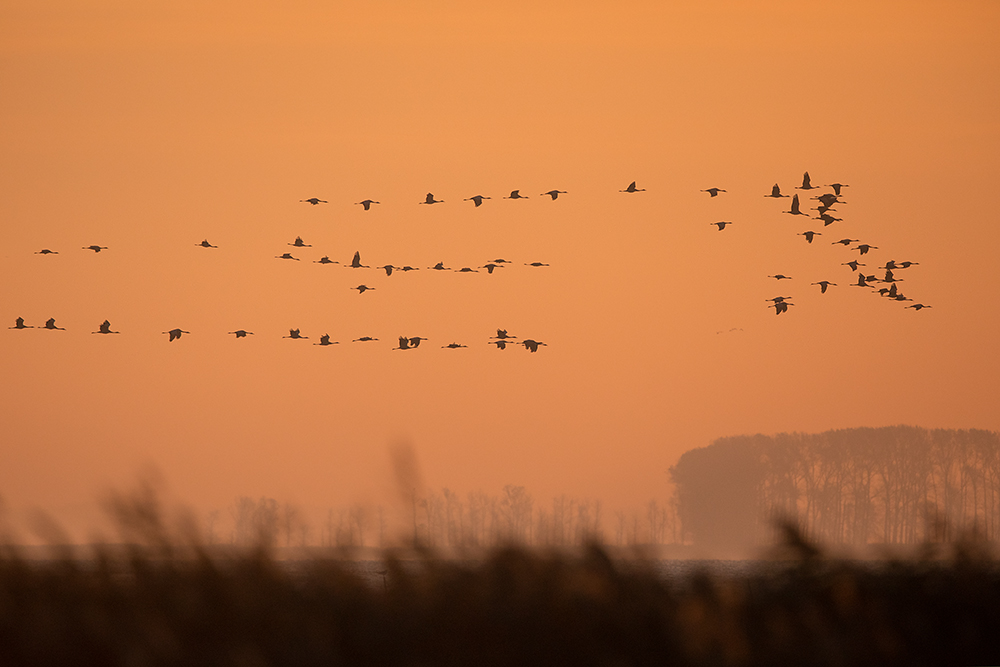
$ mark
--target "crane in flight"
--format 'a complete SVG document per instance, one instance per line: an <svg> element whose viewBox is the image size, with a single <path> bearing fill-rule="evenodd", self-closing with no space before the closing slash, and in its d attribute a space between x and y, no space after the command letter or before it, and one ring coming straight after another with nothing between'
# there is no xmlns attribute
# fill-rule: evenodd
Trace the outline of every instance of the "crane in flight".
<svg viewBox="0 0 1000 667"><path fill-rule="evenodd" d="M639 192L644 192L646 189L640 189L636 188L636 181L632 181L626 189L619 191L622 192L632 193Z"/></svg>
<svg viewBox="0 0 1000 667"><path fill-rule="evenodd" d="M520 195L519 190L515 190L511 191L510 196L504 197L506 199L518 199L529 198L526 196Z"/></svg>
<svg viewBox="0 0 1000 667"><path fill-rule="evenodd" d="M438 262L438 263L431 267L429 267L430 269L442 271L443 270L449 270L447 271L453 270L448 267L444 266L443 262Z"/></svg>
<svg viewBox="0 0 1000 667"><path fill-rule="evenodd" d="M96 253L98 253L102 250L108 249L109 248L97 245L90 245L92 246L87 246L82 248L94 251Z"/></svg>
<svg viewBox="0 0 1000 667"><path fill-rule="evenodd" d="M850 186L848 184L836 183L832 183L824 187L832 187L834 190L834 194L839 197L841 194L841 188Z"/></svg>
<svg viewBox="0 0 1000 667"><path fill-rule="evenodd" d="M553 201L557 199L559 194L565 194L568 192L564 191L555 190L551 190L542 194L539 196L549 195Z"/></svg>
<svg viewBox="0 0 1000 667"><path fill-rule="evenodd" d="M705 192L709 193L712 198L716 197L720 192L727 192L726 190L719 188L714 187L707 189L701 190L701 192Z"/></svg>
<svg viewBox="0 0 1000 667"><path fill-rule="evenodd" d="M821 288L821 293L825 293L830 285L835 286L837 285L829 281L824 280L816 282L810 284L815 285L819 285Z"/></svg>
<svg viewBox="0 0 1000 667"><path fill-rule="evenodd" d="M56 251L54 251L47 248L45 248L33 254L41 254L45 255L50 254L60 254Z"/></svg>
<svg viewBox="0 0 1000 667"><path fill-rule="evenodd" d="M227 333L231 335L234 334L238 338L244 338L248 335L253 335L255 333L240 329L242 330L232 331Z"/></svg>
<svg viewBox="0 0 1000 667"><path fill-rule="evenodd" d="M906 308L912 308L918 311L925 308L931 308L931 306L920 303L915 303L909 306L906 306Z"/></svg>
<svg viewBox="0 0 1000 667"><path fill-rule="evenodd" d="M349 288L353 290L358 290L359 294L363 294L366 291L370 290L374 290L376 288L365 286L367 285L362 284L355 287Z"/></svg>
<svg viewBox="0 0 1000 667"><path fill-rule="evenodd" d="M787 311L789 306L793 306L794 304L790 302L782 300L784 301L775 302L773 305L776 311L776 315L779 315Z"/></svg>
<svg viewBox="0 0 1000 667"><path fill-rule="evenodd" d="M288 245L299 248L306 247L312 247L311 243L306 245L301 237L297 236L293 242L288 244Z"/></svg>
<svg viewBox="0 0 1000 667"><path fill-rule="evenodd" d="M525 339L520 343L528 350L532 353L537 352L538 346L547 346L545 342L536 341L532 339Z"/></svg>
<svg viewBox="0 0 1000 667"><path fill-rule="evenodd" d="M217 246L213 245L206 239L201 242L196 244L196 246L200 247L209 248L217 248Z"/></svg>
<svg viewBox="0 0 1000 667"><path fill-rule="evenodd" d="M349 266L352 268L371 268L361 264L360 253L359 251L356 251L354 255L351 263Z"/></svg>
<svg viewBox="0 0 1000 667"><path fill-rule="evenodd" d="M374 200L366 199L355 204L356 205L362 205L365 211L369 211L372 204L380 204L380 202Z"/></svg>
<svg viewBox="0 0 1000 667"><path fill-rule="evenodd" d="M45 322L44 328L50 330L65 330L64 328L56 326L55 318L50 318Z"/></svg>
<svg viewBox="0 0 1000 667"><path fill-rule="evenodd" d="M464 267L462 268L454 271L459 272L465 273L474 272L478 272L478 270L470 267Z"/></svg>
<svg viewBox="0 0 1000 667"><path fill-rule="evenodd" d="M860 255L864 255L868 253L872 249L877 249L879 247L868 244L860 244L851 250L859 250Z"/></svg>
<svg viewBox="0 0 1000 667"><path fill-rule="evenodd" d="M550 265L549 264L535 261L537 262L527 263L525 263L526 266L539 267L547 267Z"/></svg>
<svg viewBox="0 0 1000 667"><path fill-rule="evenodd" d="M330 337L328 334L324 334L320 337L320 341L318 343L314 343L314 345L329 346L327 345L339 344L339 341L330 341Z"/></svg>
<svg viewBox="0 0 1000 667"><path fill-rule="evenodd" d="M468 346L452 342L446 346L442 346L442 349L452 349L465 348Z"/></svg>
<svg viewBox="0 0 1000 667"><path fill-rule="evenodd" d="M792 199L791 205L789 211L783 211L787 214L798 215L808 215L800 210L800 205L799 201L798 194L795 194Z"/></svg>
<svg viewBox="0 0 1000 667"><path fill-rule="evenodd" d="M516 338L516 336L509 336L506 329L497 329L497 335L490 338L495 338L499 340L504 340Z"/></svg>
<svg viewBox="0 0 1000 667"><path fill-rule="evenodd" d="M164 334L168 334L169 338L168 342L172 342L175 340L180 338L182 334L190 334L190 332L181 330L180 328L176 328L168 331L162 332Z"/></svg>
<svg viewBox="0 0 1000 667"><path fill-rule="evenodd" d="M286 252L281 255L277 256L276 255L275 258L288 260L300 261L299 259L294 257L289 253Z"/></svg>
<svg viewBox="0 0 1000 667"><path fill-rule="evenodd" d="M718 222L708 223L712 226L717 226L719 231L723 231L727 226L734 223L730 221L720 221Z"/></svg>
<svg viewBox="0 0 1000 667"><path fill-rule="evenodd" d="M779 281L783 279L792 279L791 277L783 275L784 274L776 274L774 275L769 275L765 277L767 277L774 278Z"/></svg>
<svg viewBox="0 0 1000 667"><path fill-rule="evenodd" d="M401 335L398 339L398 347L392 348L394 350L398 349L403 350L412 349L409 343L409 339Z"/></svg>
<svg viewBox="0 0 1000 667"><path fill-rule="evenodd" d="M119 334L120 332L111 330L111 326L110 321L106 319L100 326L99 324L99 330L91 333L98 334Z"/></svg>
<svg viewBox="0 0 1000 667"><path fill-rule="evenodd" d="M296 329L289 329L289 335L282 338L297 339L295 340L302 339L308 339L308 337L302 336L300 333L300 329L296 328Z"/></svg>
<svg viewBox="0 0 1000 667"><path fill-rule="evenodd" d="M394 269L399 268L389 264L382 266L376 268L384 270L387 276L391 276Z"/></svg>
<svg viewBox="0 0 1000 667"><path fill-rule="evenodd" d="M430 204L443 203L443 200L436 200L431 192L427 194L424 201L418 203L422 204Z"/></svg>
<svg viewBox="0 0 1000 667"><path fill-rule="evenodd" d="M416 348L420 346L421 341L428 340L427 338L418 336L413 337L409 337L408 341L411 348Z"/></svg>
<svg viewBox="0 0 1000 667"><path fill-rule="evenodd" d="M804 172L802 184L801 186L797 186L796 189L810 190L811 189L816 189L820 186L815 186L811 185L811 181L810 176L808 172Z"/></svg>
<svg viewBox="0 0 1000 667"><path fill-rule="evenodd" d="M480 195L476 195L469 198L464 199L463 201L473 201L476 208L482 205L483 200L492 198Z"/></svg>
<svg viewBox="0 0 1000 667"><path fill-rule="evenodd" d="M312 205L317 205L320 203L329 203L325 200L322 200L315 197L305 199L299 201L301 202L308 203Z"/></svg>
<svg viewBox="0 0 1000 667"><path fill-rule="evenodd" d="M498 340L492 341L492 340L487 342L490 344L495 345L498 349L502 350L506 349L507 343L509 341L503 340Z"/></svg>
<svg viewBox="0 0 1000 667"><path fill-rule="evenodd" d="M492 263L488 263L478 268L485 268L490 275L497 268L503 268L502 265Z"/></svg>
<svg viewBox="0 0 1000 667"><path fill-rule="evenodd" d="M8 328L11 329L18 329L35 328L32 326L24 324L24 320L21 316L15 319L15 326Z"/></svg>
<svg viewBox="0 0 1000 667"><path fill-rule="evenodd" d="M804 236L808 243L812 244L814 236L819 235L823 235L819 232L811 231L806 231L798 234Z"/></svg>
<svg viewBox="0 0 1000 667"><path fill-rule="evenodd" d="M364 336L358 339L354 339L352 342L370 342L377 341L380 339L373 337L368 336Z"/></svg>
<svg viewBox="0 0 1000 667"><path fill-rule="evenodd" d="M329 264L339 264L339 262L332 260L327 256L323 256L320 260L317 260L312 263Z"/></svg>
<svg viewBox="0 0 1000 667"><path fill-rule="evenodd" d="M790 196L781 194L779 184L775 183L772 187L771 194L764 196L770 198L780 198L784 197L786 198Z"/></svg>

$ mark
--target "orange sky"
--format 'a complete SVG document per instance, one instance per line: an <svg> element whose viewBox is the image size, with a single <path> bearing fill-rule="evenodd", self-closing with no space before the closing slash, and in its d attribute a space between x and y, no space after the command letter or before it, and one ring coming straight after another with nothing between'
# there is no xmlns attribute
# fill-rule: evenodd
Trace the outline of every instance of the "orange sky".
<svg viewBox="0 0 1000 667"><path fill-rule="evenodd" d="M51 316L68 331L0 330L0 495L15 511L38 506L68 517L109 488L127 486L150 464L160 468L173 495L202 509L227 507L237 495L265 495L318 508L386 498L392 489L390 443L412 442L428 486L494 492L507 483L524 484L542 505L555 493L603 498L610 507L629 507L668 495L666 471L682 452L725 435L888 425L1000 429L1000 376L996 194L1000 170L1000 6L995 2L643 2L505 3L482 9L465 2L242 3L5 1L0 14L0 321L40 326ZM859 253L829 242L845 236L874 244L867 273L889 259L921 262L902 273L901 291L933 308L917 312L850 285L857 276L841 264ZM775 181L789 194L807 169L817 184L849 183L834 226L782 214L790 201L763 198ZM366 263L425 267L404 275L313 264L322 254L345 263L357 249ZM536 353L486 345L498 327L548 343ZM492 275L431 272L432 263L474 267L498 256L515 264ZM795 297L792 311L777 318L763 300L781 293ZM416 352L390 351L400 334L429 338ZM90 335L106 317L121 336ZM161 332L176 326L192 333L171 344ZM808 283L824 279L839 283L824 295ZM476 193L493 197L479 208L461 200ZM554 187L569 192L554 202L537 195ZM383 202L367 213L353 203L367 197ZM323 332L342 344L315 349ZM225 334L240 327L256 333L243 340ZM294 326L311 340L281 339ZM736 222L722 233L708 224L718 219ZM699 191L710 186L729 190L715 199ZM431 191L445 204L417 205ZM298 200L315 196L331 203L312 207ZM500 199L517 187L529 200ZM633 179L645 193L619 193ZM362 295L348 289L362 282L376 290ZM823 231L810 246L798 232ZM313 248L287 247L298 235ZM304 261L274 260L288 250ZM367 334L379 343L348 343Z"/></svg>

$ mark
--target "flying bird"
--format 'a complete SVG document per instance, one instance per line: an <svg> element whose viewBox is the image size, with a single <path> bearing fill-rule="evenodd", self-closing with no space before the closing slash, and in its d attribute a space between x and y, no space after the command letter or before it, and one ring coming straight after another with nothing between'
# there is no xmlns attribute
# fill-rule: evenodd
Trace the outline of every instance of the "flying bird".
<svg viewBox="0 0 1000 667"><path fill-rule="evenodd" d="M362 205L365 211L369 211L372 204L380 204L380 202L373 200L367 199L356 203L355 205Z"/></svg>
<svg viewBox="0 0 1000 667"><path fill-rule="evenodd" d="M283 338L298 339L307 339L309 337L301 336L300 329L289 329L290 332L288 336L284 336Z"/></svg>
<svg viewBox="0 0 1000 667"><path fill-rule="evenodd" d="M50 330L65 330L64 328L56 326L55 318L51 318L45 322L44 328Z"/></svg>
<svg viewBox="0 0 1000 667"><path fill-rule="evenodd" d="M776 311L776 315L779 315L787 311L789 306L796 305L787 301L781 301L772 304Z"/></svg>
<svg viewBox="0 0 1000 667"><path fill-rule="evenodd" d="M549 264L540 262L534 262L530 263L525 263L526 266L539 267L545 267L549 266Z"/></svg>
<svg viewBox="0 0 1000 667"><path fill-rule="evenodd" d="M511 339L517 337L508 335L507 330L503 329L497 329L497 336L494 338L501 340Z"/></svg>
<svg viewBox="0 0 1000 667"><path fill-rule="evenodd" d="M332 264L336 263L338 264L340 263L333 260L331 260L328 256L324 256L319 260L317 260L312 263L328 264Z"/></svg>
<svg viewBox="0 0 1000 667"><path fill-rule="evenodd" d="M300 261L299 259L294 257L289 253L283 253L282 255L276 256L274 257L276 258L289 260Z"/></svg>
<svg viewBox="0 0 1000 667"><path fill-rule="evenodd" d="M15 326L8 328L11 329L18 329L35 328L32 326L25 326L23 317L18 317L15 321Z"/></svg>
<svg viewBox="0 0 1000 667"><path fill-rule="evenodd" d="M380 339L368 336L364 336L358 339L355 339L351 342L368 342L377 341Z"/></svg>
<svg viewBox="0 0 1000 667"><path fill-rule="evenodd" d="M476 208L477 207L481 206L484 199L490 199L490 197L480 195L476 195L469 198L467 198L462 201L473 201Z"/></svg>
<svg viewBox="0 0 1000 667"><path fill-rule="evenodd" d="M293 242L288 244L288 245L301 248L302 247L313 247L309 244L305 244L301 237L297 236Z"/></svg>
<svg viewBox="0 0 1000 667"><path fill-rule="evenodd" d="M851 250L859 250L860 255L864 255L868 253L872 249L877 249L879 247L868 244L860 244Z"/></svg>
<svg viewBox="0 0 1000 667"><path fill-rule="evenodd" d="M206 239L201 242L196 244L196 246L200 247L209 248L217 248L217 246L210 244L208 240Z"/></svg>
<svg viewBox="0 0 1000 667"><path fill-rule="evenodd" d="M821 293L825 293L830 285L835 286L837 285L829 281L824 280L816 282L810 284L815 285L819 285L821 288Z"/></svg>
<svg viewBox="0 0 1000 667"><path fill-rule="evenodd" d="M801 212L800 207L798 196L796 193L793 197L789 211L784 211L784 213L795 215L808 215L805 213Z"/></svg>
<svg viewBox="0 0 1000 667"><path fill-rule="evenodd" d="M492 260L492 263L499 264L510 263L510 261L502 258L500 258Z"/></svg>
<svg viewBox="0 0 1000 667"><path fill-rule="evenodd" d="M774 198L788 197L788 195L781 194L779 184L775 183L772 188L771 194L765 196L765 197Z"/></svg>
<svg viewBox="0 0 1000 667"><path fill-rule="evenodd" d="M824 222L824 226L828 226L836 222L842 221L842 218L837 218L828 214L824 212L818 216L812 219L822 220Z"/></svg>
<svg viewBox="0 0 1000 667"><path fill-rule="evenodd" d="M470 267L464 267L455 271L458 272L462 272L466 273L471 272L478 272L478 270Z"/></svg>
<svg viewBox="0 0 1000 667"><path fill-rule="evenodd" d="M442 346L442 349L452 349L465 348L468 346L452 342L446 346Z"/></svg>
<svg viewBox="0 0 1000 667"><path fill-rule="evenodd" d="M317 205L320 203L329 203L325 200L322 200L315 197L305 199L299 201L301 202L308 203L312 205Z"/></svg>
<svg viewBox="0 0 1000 667"><path fill-rule="evenodd" d="M59 254L57 251L53 251L49 249L45 248L33 254Z"/></svg>
<svg viewBox="0 0 1000 667"><path fill-rule="evenodd" d="M189 333L191 332L181 330L180 328L176 328L162 333L170 335L168 343L180 338L182 334Z"/></svg>
<svg viewBox="0 0 1000 667"><path fill-rule="evenodd" d="M916 303L906 307L907 308L912 308L918 311L925 308L931 308L931 306L920 303Z"/></svg>
<svg viewBox="0 0 1000 667"><path fill-rule="evenodd" d="M819 232L811 231L808 231L797 234L799 235L803 235L807 241L807 242L811 244L815 235L823 235Z"/></svg>
<svg viewBox="0 0 1000 667"><path fill-rule="evenodd" d="M528 350L532 353L537 352L538 346L546 346L546 343L538 341L531 339L525 339L520 343Z"/></svg>
<svg viewBox="0 0 1000 667"><path fill-rule="evenodd" d="M314 343L314 345L329 346L327 345L339 344L339 341L330 341L330 336L327 334L325 334L320 337L320 341L318 343Z"/></svg>
<svg viewBox="0 0 1000 667"><path fill-rule="evenodd" d="M816 197L812 197L811 199L820 201L822 205L826 207L828 211L834 204L840 203L844 203L839 200L837 195L827 193Z"/></svg>
<svg viewBox="0 0 1000 667"><path fill-rule="evenodd" d="M452 270L448 267L445 267L443 263L444 262L439 262L433 266L428 268L435 270Z"/></svg>
<svg viewBox="0 0 1000 667"><path fill-rule="evenodd" d="M849 184L833 183L824 187L832 187L834 190L834 194L839 197L841 193L841 189L844 187L849 187Z"/></svg>
<svg viewBox="0 0 1000 667"><path fill-rule="evenodd" d="M502 350L506 349L507 341L505 340L497 340L495 341L488 341L488 344L496 345L498 349Z"/></svg>
<svg viewBox="0 0 1000 667"><path fill-rule="evenodd" d="M766 299L764 300L770 302L775 303L779 303L787 300L793 297L779 296L770 299Z"/></svg>
<svg viewBox="0 0 1000 667"><path fill-rule="evenodd" d="M510 196L503 198L510 199L517 199L528 198L527 196L523 196L519 194L519 190L515 190L511 191Z"/></svg>
<svg viewBox="0 0 1000 667"><path fill-rule="evenodd" d="M97 245L93 245L89 246L83 247L83 249L88 249L93 251L98 254L101 250L107 249L109 248Z"/></svg>
<svg viewBox="0 0 1000 667"><path fill-rule="evenodd" d="M400 267L397 269L400 271L407 272L415 270L419 270L418 268L407 265L406 266Z"/></svg>
<svg viewBox="0 0 1000 667"><path fill-rule="evenodd" d="M543 193L539 196L546 195L550 196L552 200L556 200L559 194L565 194L568 192L564 191L554 190L550 190L550 191Z"/></svg>
<svg viewBox="0 0 1000 667"><path fill-rule="evenodd" d="M98 334L119 334L120 332L110 330L111 324L107 319L99 326L99 330L91 333Z"/></svg>
<svg viewBox="0 0 1000 667"><path fill-rule="evenodd" d="M354 255L351 263L349 266L352 268L371 268L361 264L360 256L360 252L356 251Z"/></svg>
<svg viewBox="0 0 1000 667"><path fill-rule="evenodd" d="M723 231L727 225L734 224L730 221L720 221L718 222L708 223L712 226L718 226L718 231Z"/></svg>
<svg viewBox="0 0 1000 667"><path fill-rule="evenodd" d="M424 337L417 336L415 337L410 337L408 340L411 348L417 348L420 344L420 342L428 339Z"/></svg>
<svg viewBox="0 0 1000 667"><path fill-rule="evenodd" d="M791 277L783 275L784 274L777 274L773 275L768 275L767 277L775 278L777 280L787 279L791 279Z"/></svg>
<svg viewBox="0 0 1000 667"><path fill-rule="evenodd" d="M428 204L443 203L443 200L436 200L431 192L426 194L425 200L418 203L423 204Z"/></svg>
<svg viewBox="0 0 1000 667"><path fill-rule="evenodd" d="M236 338L243 338L249 335L254 335L253 332L246 331L241 329L236 331L226 333L231 334L235 334Z"/></svg>
<svg viewBox="0 0 1000 667"><path fill-rule="evenodd" d="M359 291L359 294L363 294L366 291L370 290L374 290L375 288L367 286L363 284L359 285L360 286L349 288L353 290L355 289Z"/></svg>
<svg viewBox="0 0 1000 667"><path fill-rule="evenodd" d="M391 276L393 270L398 268L390 264L388 264L383 266L377 267L375 268L381 269L385 271L387 276Z"/></svg>
<svg viewBox="0 0 1000 667"><path fill-rule="evenodd" d="M632 181L626 189L619 191L622 192L626 192L630 193L641 192L645 191L645 189L640 189L636 188L636 181Z"/></svg>
<svg viewBox="0 0 1000 667"><path fill-rule="evenodd" d="M808 172L805 172L803 176L802 186L797 186L796 189L801 189L805 190L816 189L818 186L811 185L810 176Z"/></svg>
<svg viewBox="0 0 1000 667"><path fill-rule="evenodd" d="M487 269L488 273L491 274L493 273L494 269L499 268L503 268L502 265L498 265L493 263L489 263L479 268L483 268Z"/></svg>
<svg viewBox="0 0 1000 667"><path fill-rule="evenodd" d="M710 193L710 197L716 197L719 192L727 192L726 190L718 188L712 188L706 189L700 191Z"/></svg>
<svg viewBox="0 0 1000 667"><path fill-rule="evenodd" d="M398 339L398 347L391 349L399 349L401 350L412 349L409 344L409 339L401 335Z"/></svg>
<svg viewBox="0 0 1000 667"><path fill-rule="evenodd" d="M840 240L832 242L830 244L841 244L847 246L860 240L845 238Z"/></svg>

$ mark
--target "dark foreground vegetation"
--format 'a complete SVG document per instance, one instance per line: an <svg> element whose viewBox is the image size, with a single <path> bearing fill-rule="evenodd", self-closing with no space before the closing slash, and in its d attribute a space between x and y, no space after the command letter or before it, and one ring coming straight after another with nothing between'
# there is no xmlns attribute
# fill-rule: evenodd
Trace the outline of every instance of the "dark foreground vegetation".
<svg viewBox="0 0 1000 667"><path fill-rule="evenodd" d="M615 562L597 545L571 555L545 554L517 548L498 549L478 561L445 560L419 551L415 559L401 560L388 551L376 577L364 576L355 564L326 558L294 563L277 561L258 549L220 557L195 546L182 549L169 544L98 550L92 559L68 552L49 560L26 560L10 547L0 555L0 665L604 665L863 665L995 664L1000 657L1000 576L995 561L968 545L945 557L874 565L829 560L788 528L789 559L744 575L725 577L700 574L676 581L656 573L656 563L637 558Z"/></svg>

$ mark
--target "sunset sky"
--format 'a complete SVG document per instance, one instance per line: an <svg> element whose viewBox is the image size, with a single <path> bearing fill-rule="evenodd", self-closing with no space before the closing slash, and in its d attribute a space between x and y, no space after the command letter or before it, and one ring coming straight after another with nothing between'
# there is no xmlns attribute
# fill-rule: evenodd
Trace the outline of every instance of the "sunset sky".
<svg viewBox="0 0 1000 667"><path fill-rule="evenodd" d="M892 425L1000 430L1000 234L994 198L1000 187L1000 2L598 1L556 2L255 2L3 0L0 13L0 497L12 513L41 507L68 521L87 512L108 489L128 487L147 469L159 469L173 497L204 511L262 495L315 508L395 499L390 449L400 442L413 446L426 487L496 492L506 484L525 485L541 505L560 492L627 508L670 494L667 470L684 451L730 435ZM858 286L847 263L860 253L832 242L845 237L878 246L862 259L870 276L888 260L920 262L895 274L909 302L893 302ZM787 214L790 200L765 198L775 182L809 209L828 188L795 190L807 170L815 184L846 183L833 225ZM546 343L537 353L487 344L498 328ZM430 271L432 264L475 268L498 257L513 262L491 274ZM420 267L408 273L346 268L356 250L365 264ZM427 337L416 351L392 350L401 335ZM793 296L790 311L777 317L765 298ZM91 335L106 318L120 335ZM173 343L162 332L175 328L191 332ZM314 349L324 332L341 344ZM66 331L39 330L50 316ZM19 316L34 329L9 330ZM825 295L810 282L836 282ZM419 205L429 191L444 203ZM633 180L646 192L620 193ZM502 199L517 188L528 200ZM308 340L284 339L296 327ZM538 193L565 190L555 202ZM463 198L489 196L480 208ZM801 231L822 232L809 245ZM290 248L297 235L312 248ZM379 200L368 212L354 202ZM341 265L313 263L325 254ZM711 222L733 220L722 233Z"/></svg>

